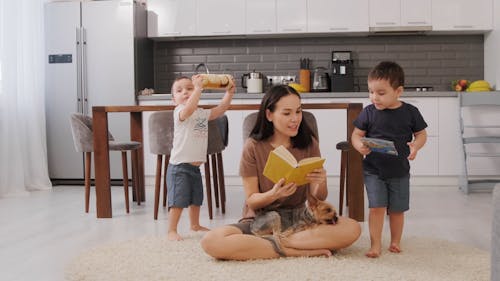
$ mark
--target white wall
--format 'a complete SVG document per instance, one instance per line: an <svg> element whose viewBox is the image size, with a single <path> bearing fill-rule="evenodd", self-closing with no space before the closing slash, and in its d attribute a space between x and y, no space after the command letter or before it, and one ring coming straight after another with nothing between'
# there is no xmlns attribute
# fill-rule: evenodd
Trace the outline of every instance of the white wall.
<svg viewBox="0 0 500 281"><path fill-rule="evenodd" d="M492 86L495 90L500 90L500 26L500 0L493 0L493 31L492 31L485 35L484 48L484 74L485 78Z"/></svg>

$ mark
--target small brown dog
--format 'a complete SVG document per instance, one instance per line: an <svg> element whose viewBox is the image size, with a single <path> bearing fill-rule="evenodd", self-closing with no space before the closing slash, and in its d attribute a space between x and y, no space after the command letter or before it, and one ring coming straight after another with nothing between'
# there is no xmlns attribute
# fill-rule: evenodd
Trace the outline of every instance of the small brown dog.
<svg viewBox="0 0 500 281"><path fill-rule="evenodd" d="M311 194L308 194L308 203L306 208L284 210L281 214L277 211L271 211L256 215L256 216L250 227L251 232L256 235L267 239L273 241L273 245L276 249L277 252L283 255L281 244L281 239L297 232L322 224L336 224L338 220L336 209L328 202L319 200ZM294 223L290 222L290 217L294 219ZM287 227L284 232L282 231L283 227ZM282 218L282 214L285 216Z"/></svg>

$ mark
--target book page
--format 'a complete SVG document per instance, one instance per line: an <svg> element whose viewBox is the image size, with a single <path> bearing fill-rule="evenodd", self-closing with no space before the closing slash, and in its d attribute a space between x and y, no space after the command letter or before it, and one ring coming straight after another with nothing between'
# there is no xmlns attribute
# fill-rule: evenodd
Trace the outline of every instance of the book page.
<svg viewBox="0 0 500 281"><path fill-rule="evenodd" d="M298 163L297 162L297 161L291 152L282 145L281 145L276 148L272 151L275 153L279 156L284 160L288 162L291 166L296 167Z"/></svg>
<svg viewBox="0 0 500 281"><path fill-rule="evenodd" d="M301 160L298 162L298 166L301 166L309 163L318 161L322 159L321 157L308 157L310 158L305 158Z"/></svg>

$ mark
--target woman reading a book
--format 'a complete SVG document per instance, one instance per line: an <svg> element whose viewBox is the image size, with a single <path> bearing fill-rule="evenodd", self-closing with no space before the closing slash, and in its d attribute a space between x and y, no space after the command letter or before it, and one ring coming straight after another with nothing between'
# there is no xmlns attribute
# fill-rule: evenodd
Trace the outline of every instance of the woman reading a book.
<svg viewBox="0 0 500 281"><path fill-rule="evenodd" d="M255 215L277 210L281 217L282 232L300 222L296 214L304 210L306 201L309 194L320 200L325 200L327 196L326 172L323 168L315 169L306 176L309 183L299 186L292 182L285 184L285 179L280 179L276 184L263 175L267 159L272 150L282 145L290 151L297 161L310 157L320 156L319 144L310 127L302 119L302 112L300 95L291 87L279 85L271 88L263 97L255 125L244 145L240 165L240 174L242 178L245 195L245 205L242 219L237 223L216 228L206 233L201 242L202 247L206 253L215 258L231 260L241 260L275 258L282 256L330 256L332 251L347 247L357 240L361 232L360 226L355 220L345 217L339 217L336 224L320 224L292 234L276 241L273 236L263 237L254 235L251 228Z"/></svg>

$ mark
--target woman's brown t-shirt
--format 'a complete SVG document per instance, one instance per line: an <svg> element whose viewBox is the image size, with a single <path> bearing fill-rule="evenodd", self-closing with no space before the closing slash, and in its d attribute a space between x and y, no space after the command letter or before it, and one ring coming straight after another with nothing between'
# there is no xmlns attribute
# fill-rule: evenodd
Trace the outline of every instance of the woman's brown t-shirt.
<svg viewBox="0 0 500 281"><path fill-rule="evenodd" d="M274 149L269 140L259 141L249 137L244 144L240 165L239 174L243 177L258 177L259 191L261 192L265 192L271 189L274 185L274 183L262 175L269 153ZM278 208L295 208L303 205L307 198L308 183L298 188L294 194L286 198L275 201L274 203L263 209L270 210ZM289 150L295 158L299 161L304 158L310 157L321 156L318 142L314 138L310 146L304 149L290 148ZM252 217L254 213L245 206L244 208L243 217Z"/></svg>

